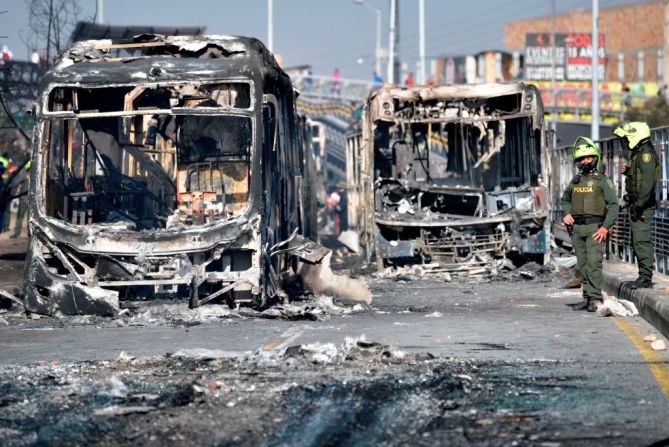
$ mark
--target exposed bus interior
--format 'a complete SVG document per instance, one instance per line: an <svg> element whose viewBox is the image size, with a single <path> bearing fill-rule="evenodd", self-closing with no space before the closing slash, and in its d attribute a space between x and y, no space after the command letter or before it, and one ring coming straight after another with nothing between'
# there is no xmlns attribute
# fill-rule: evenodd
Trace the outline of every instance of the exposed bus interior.
<svg viewBox="0 0 669 447"><path fill-rule="evenodd" d="M254 144L254 121L250 112L251 106L250 83L190 84L169 86L139 86L92 88L58 87L51 90L48 99L48 111L44 125L43 170L44 209L47 215L75 225L107 225L136 231L209 224L231 217L246 207L249 199L249 179L250 159Z"/></svg>
<svg viewBox="0 0 669 447"><path fill-rule="evenodd" d="M460 98L421 100L395 98L391 107L382 107L381 115L393 114L375 122L373 133L376 226L378 230L377 251L385 259L431 262L435 261L454 268L466 262L488 263L490 259L504 257L508 251L533 251L527 241L544 229L542 219L531 219L547 212L548 201L543 200L542 155L542 130L534 121L534 115L525 108L522 93L492 98Z"/></svg>

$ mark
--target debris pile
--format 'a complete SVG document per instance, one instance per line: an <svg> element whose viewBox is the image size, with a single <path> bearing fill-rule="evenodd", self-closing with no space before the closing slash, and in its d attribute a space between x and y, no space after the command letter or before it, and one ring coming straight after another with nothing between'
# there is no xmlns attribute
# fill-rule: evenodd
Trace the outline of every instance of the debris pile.
<svg viewBox="0 0 669 447"><path fill-rule="evenodd" d="M277 319L293 321L303 320L312 321L326 321L333 315L345 315L367 311L368 306L362 304L346 305L339 304L333 297L326 295L310 295L301 297L289 303L283 303L261 310L238 306L232 309L224 305L209 305L191 309L183 302L149 301L122 310L116 318L88 315L73 316L59 315L53 318L32 314L37 318L33 321L23 313L23 309L16 306L12 309L3 311L0 316L0 326L9 325L24 325L49 327L80 326L111 327L139 326L144 327L169 326L184 327L246 319Z"/></svg>
<svg viewBox="0 0 669 447"><path fill-rule="evenodd" d="M508 279L513 280L520 279L529 280L547 277L555 271L551 265L541 265L535 262L529 262L517 268L509 258L495 259L486 259L476 255L470 263L464 263L456 269L444 269L439 263L429 263L404 266L390 266L375 274L376 278L391 279L398 281L410 281L425 277L448 282L461 281L473 282L491 279Z"/></svg>
<svg viewBox="0 0 669 447"><path fill-rule="evenodd" d="M136 445L190 444L195 445L405 445L423 441L428 444L538 445L543 441L567 444L574 439L606 439L621 436L595 424L593 419L569 411L575 399L592 399L601 390L587 386L581 379L564 373L559 363L542 361L471 363L399 351L386 345L359 338L341 344L313 343L270 352L258 351L241 356L220 352L179 352L163 357L148 358L120 355L117 360L76 364L46 364L0 368L0 403L3 413L0 435L7 445L61 444ZM632 444L635 438L647 440L648 434L641 429L625 436Z"/></svg>

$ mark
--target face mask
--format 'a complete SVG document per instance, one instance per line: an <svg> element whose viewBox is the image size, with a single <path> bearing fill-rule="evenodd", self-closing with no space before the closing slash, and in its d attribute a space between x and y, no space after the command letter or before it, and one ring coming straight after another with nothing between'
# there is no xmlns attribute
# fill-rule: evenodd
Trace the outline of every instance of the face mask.
<svg viewBox="0 0 669 447"><path fill-rule="evenodd" d="M579 166L581 170L584 174L588 174L596 169L597 164L596 160L592 162L579 164Z"/></svg>

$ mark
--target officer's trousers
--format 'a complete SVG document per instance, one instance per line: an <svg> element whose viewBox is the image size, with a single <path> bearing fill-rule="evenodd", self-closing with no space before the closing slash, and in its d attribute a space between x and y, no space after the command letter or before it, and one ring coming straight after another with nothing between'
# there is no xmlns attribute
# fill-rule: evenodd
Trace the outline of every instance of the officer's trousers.
<svg viewBox="0 0 669 447"><path fill-rule="evenodd" d="M634 251L638 264L639 277L647 279L652 279L653 272L654 250L651 239L651 231L652 221L655 209L651 208L643 211L644 220L639 219L635 222L630 220L630 227L632 235L632 243Z"/></svg>
<svg viewBox="0 0 669 447"><path fill-rule="evenodd" d="M605 250L605 242L599 243L593 239L592 235L598 230L599 225L595 223L583 225L574 225L573 235L571 240L577 257L577 267L584 279L582 285L584 299L589 300L602 300L602 271L603 257Z"/></svg>

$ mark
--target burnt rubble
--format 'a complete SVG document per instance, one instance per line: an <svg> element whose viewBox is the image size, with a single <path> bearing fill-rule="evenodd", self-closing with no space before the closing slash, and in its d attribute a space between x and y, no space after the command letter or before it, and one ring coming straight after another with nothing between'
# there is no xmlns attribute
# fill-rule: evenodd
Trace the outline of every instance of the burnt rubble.
<svg viewBox="0 0 669 447"><path fill-rule="evenodd" d="M571 419L570 402L600 392L585 386L580 377L560 374L560 362L536 361L508 363L491 361L474 363L438 358L427 353L411 354L361 338L348 340L342 345L323 344L297 345L278 352L255 351L240 356L210 351L176 352L164 357L134 357L122 353L117 360L74 364L51 363L0 368L0 402L3 412L0 434L8 445L73 443L107 445L157 445L191 443L201 445L312 445L335 444L432 445L446 442L450 445L477 445L535 445L542 442L568 442L575 439L587 439L590 445L610 445L623 435L611 428L595 428L587 418L577 422ZM629 432L624 439L646 439L642 433Z"/></svg>

